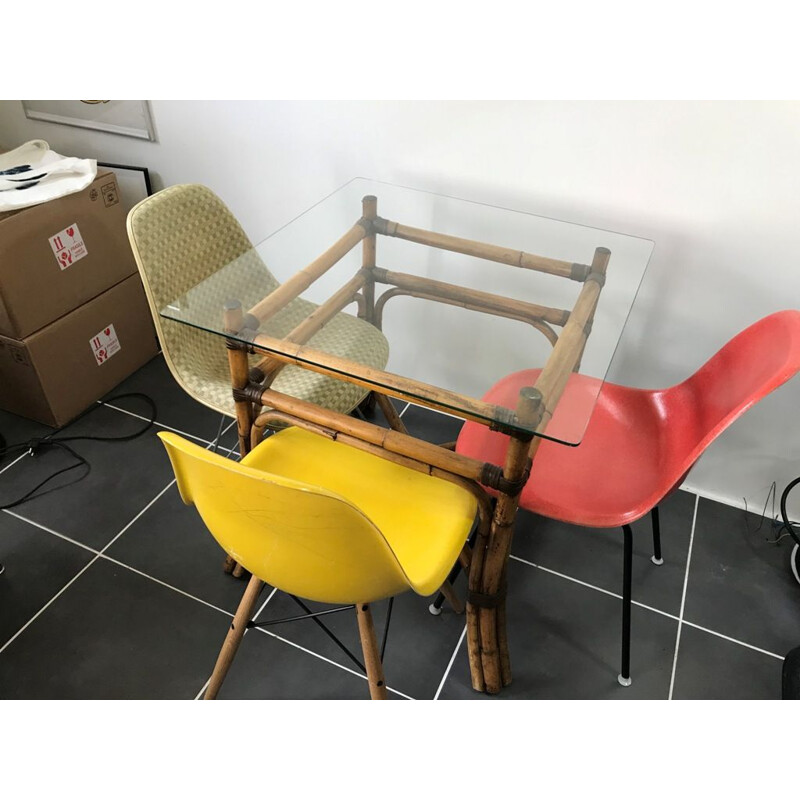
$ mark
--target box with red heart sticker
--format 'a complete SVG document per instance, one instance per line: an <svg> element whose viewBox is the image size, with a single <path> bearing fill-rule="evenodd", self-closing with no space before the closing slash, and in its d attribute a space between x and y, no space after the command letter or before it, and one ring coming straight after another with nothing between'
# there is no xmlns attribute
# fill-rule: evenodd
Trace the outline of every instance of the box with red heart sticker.
<svg viewBox="0 0 800 800"><path fill-rule="evenodd" d="M51 324L20 340L0 335L0 408L57 427L65 424L157 354L157 344L153 322L138 272Z"/></svg>
<svg viewBox="0 0 800 800"><path fill-rule="evenodd" d="M122 203L106 203L103 199L118 193L116 175L108 170L100 170L93 182L84 190L34 206L0 214L0 334L20 340L41 329L137 272L126 231L124 207Z"/></svg>

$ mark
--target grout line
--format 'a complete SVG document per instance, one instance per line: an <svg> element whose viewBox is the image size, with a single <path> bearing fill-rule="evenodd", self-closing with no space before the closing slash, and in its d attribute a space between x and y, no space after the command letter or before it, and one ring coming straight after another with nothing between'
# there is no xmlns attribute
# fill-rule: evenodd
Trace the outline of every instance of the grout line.
<svg viewBox="0 0 800 800"><path fill-rule="evenodd" d="M701 626L683 619L682 624L694 628L736 644L782 661L785 661L785 656L777 654L771 652L745 642Z"/></svg>
<svg viewBox="0 0 800 800"><path fill-rule="evenodd" d="M637 601L632 600L632 604L682 623L684 625L697 629L714 636L766 655L783 661L785 657L780 655L705 627L675 615ZM621 600L623 596L598 586L593 585L567 575L512 555L511 559L578 584Z"/></svg>
<svg viewBox="0 0 800 800"><path fill-rule="evenodd" d="M87 550L95 555L99 555L100 551L71 538L39 523L25 517L9 509L3 509L4 513L53 535L81 548Z"/></svg>
<svg viewBox="0 0 800 800"><path fill-rule="evenodd" d="M210 682L210 676L202 687L199 692L194 698L194 701L201 700Z"/></svg>
<svg viewBox="0 0 800 800"><path fill-rule="evenodd" d="M670 684L669 689L668 699L672 700L673 696L679 650L680 639L684 613L690 566L700 496L696 495L695 506L693 516L687 559L678 624Z"/></svg>
<svg viewBox="0 0 800 800"><path fill-rule="evenodd" d="M434 701L438 700L441 692L454 663L457 654L465 637L467 629L466 625L463 629L443 676L433 698Z"/></svg>
<svg viewBox="0 0 800 800"><path fill-rule="evenodd" d="M134 518L124 526L122 530L112 539L107 543L99 553L102 554L118 539L145 513L176 483L176 479L173 478Z"/></svg>
<svg viewBox="0 0 800 800"><path fill-rule="evenodd" d="M99 557L98 555L88 563L64 586L32 617L9 639L0 647L0 654L28 627L70 586L93 564L96 562Z"/></svg>
<svg viewBox="0 0 800 800"><path fill-rule="evenodd" d="M464 418L452 413L446 412L438 409L430 408L430 407L413 403L409 403L409 405L414 405L414 407L423 409L430 412L459 420L463 422L465 421Z"/></svg>
<svg viewBox="0 0 800 800"><path fill-rule="evenodd" d="M510 558L518 562L531 566L548 573L562 578L569 581L608 595L617 599L622 600L622 595L598 586L583 581L565 574L512 555ZM637 606L674 620L678 621L679 617L667 612L632 599L632 605Z"/></svg>
<svg viewBox="0 0 800 800"><path fill-rule="evenodd" d="M114 558L99 552L98 558L114 563L149 580L206 606L227 616L232 618L234 615L229 612L174 586Z"/></svg>
<svg viewBox="0 0 800 800"><path fill-rule="evenodd" d="M253 616L253 619L257 619L259 615L261 615L268 604L277 592L277 588L273 588L272 591L264 602L261 606L255 613ZM249 629L245 631L245 636L249 631Z"/></svg>
<svg viewBox="0 0 800 800"><path fill-rule="evenodd" d="M153 425L179 434L182 436L201 442L212 447L213 443L203 438L153 420ZM143 416L114 405L100 401L96 401L101 405L119 412L139 419L145 421L150 421L149 418ZM224 435L231 426L228 426L221 435Z"/></svg>
<svg viewBox="0 0 800 800"><path fill-rule="evenodd" d="M0 474L1 474L13 466L28 454L23 452L15 459L7 465L0 470Z"/></svg>
<svg viewBox="0 0 800 800"><path fill-rule="evenodd" d="M412 404L408 401L403 409L403 410L398 413L398 417L401 418L406 412L411 405Z"/></svg>

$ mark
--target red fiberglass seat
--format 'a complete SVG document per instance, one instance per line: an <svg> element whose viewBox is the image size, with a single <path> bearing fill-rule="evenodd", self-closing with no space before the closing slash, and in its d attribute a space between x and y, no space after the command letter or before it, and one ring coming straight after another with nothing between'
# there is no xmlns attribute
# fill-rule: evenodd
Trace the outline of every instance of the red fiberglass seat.
<svg viewBox="0 0 800 800"><path fill-rule="evenodd" d="M800 371L800 311L789 310L771 314L738 334L686 381L659 391L635 389L608 383L603 384L582 442L576 448L543 440L533 462L531 475L519 498L521 507L538 514L576 525L604 527L624 527L623 632L621 684L629 686L631 523L653 511L654 563L661 564L657 504L679 485L707 446L746 410ZM502 466L509 439L481 425L468 422L463 426L456 445L457 452ZM525 370L503 378L484 396L485 401L513 408L521 388L534 385L541 370ZM588 391L597 392L598 380L573 373L560 400L557 414L568 413L571 405L578 406Z"/></svg>

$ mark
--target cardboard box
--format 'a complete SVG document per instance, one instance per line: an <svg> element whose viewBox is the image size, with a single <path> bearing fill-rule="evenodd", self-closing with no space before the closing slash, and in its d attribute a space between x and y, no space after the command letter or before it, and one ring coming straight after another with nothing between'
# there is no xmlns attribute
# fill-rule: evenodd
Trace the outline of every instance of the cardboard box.
<svg viewBox="0 0 800 800"><path fill-rule="evenodd" d="M0 213L0 335L21 340L90 300L137 271L126 231L126 216L120 200L116 178L112 172L102 170L86 190L21 210Z"/></svg>
<svg viewBox="0 0 800 800"><path fill-rule="evenodd" d="M138 272L87 303L21 341L0 335L0 408L55 427L64 425L157 354L157 346L153 322Z"/></svg>

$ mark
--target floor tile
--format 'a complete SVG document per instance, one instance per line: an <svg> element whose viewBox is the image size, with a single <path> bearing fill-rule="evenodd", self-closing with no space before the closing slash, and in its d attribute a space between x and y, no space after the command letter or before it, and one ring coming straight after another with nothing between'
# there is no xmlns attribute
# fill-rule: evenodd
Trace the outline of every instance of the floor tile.
<svg viewBox="0 0 800 800"><path fill-rule="evenodd" d="M214 664L220 643L220 631L229 626L229 617L117 565L100 559L93 564L47 609L0 654L0 697L36 699L109 699L122 698L145 699L191 699L207 679L208 664Z"/></svg>
<svg viewBox="0 0 800 800"><path fill-rule="evenodd" d="M569 525L519 510L511 552L516 556L618 594L622 594L623 534L621 529L595 529ZM660 567L652 563L653 546L650 515L633 524L633 554L632 595L634 600L674 615L679 615L696 495L678 490L660 504L660 521L663 563Z"/></svg>
<svg viewBox="0 0 800 800"><path fill-rule="evenodd" d="M758 530L759 517L701 497L699 504L686 598L685 617L689 621L776 654L783 654L800 643L800 589L791 572L789 562L792 540L787 537L777 545L767 540L773 536L766 523Z"/></svg>
<svg viewBox="0 0 800 800"><path fill-rule="evenodd" d="M246 581L237 579L223 572L225 553L213 538L195 509L184 505L174 484L110 546L106 555L231 613L235 612L246 586Z"/></svg>
<svg viewBox="0 0 800 800"><path fill-rule="evenodd" d="M619 686L621 605L615 598L512 560L509 570L508 633L513 680L496 698L507 699L662 699L668 696L677 625L677 621L638 607L632 609L631 687ZM475 692L471 686L464 641L441 693L441 699L492 699L487 695Z"/></svg>
<svg viewBox="0 0 800 800"><path fill-rule="evenodd" d="M96 549L102 548L172 480L173 475L167 456L153 428L138 438L126 442L74 441L67 444L91 463L91 471L83 480L61 489L86 471L83 467L67 472L48 484L46 492L15 508L19 514ZM48 450L34 457L28 457L10 467L2 476L0 503L19 497L59 469L75 463L73 456L60 450ZM62 436L124 436L141 429L143 421L99 405L92 413L69 426Z"/></svg>
<svg viewBox="0 0 800 800"><path fill-rule="evenodd" d="M0 561L6 569L0 577L0 648L94 557L93 553L30 524L17 519L9 513L0 513Z"/></svg>
<svg viewBox="0 0 800 800"><path fill-rule="evenodd" d="M673 693L673 699L781 699L781 683L782 661L772 657L683 624L681 634Z"/></svg>

